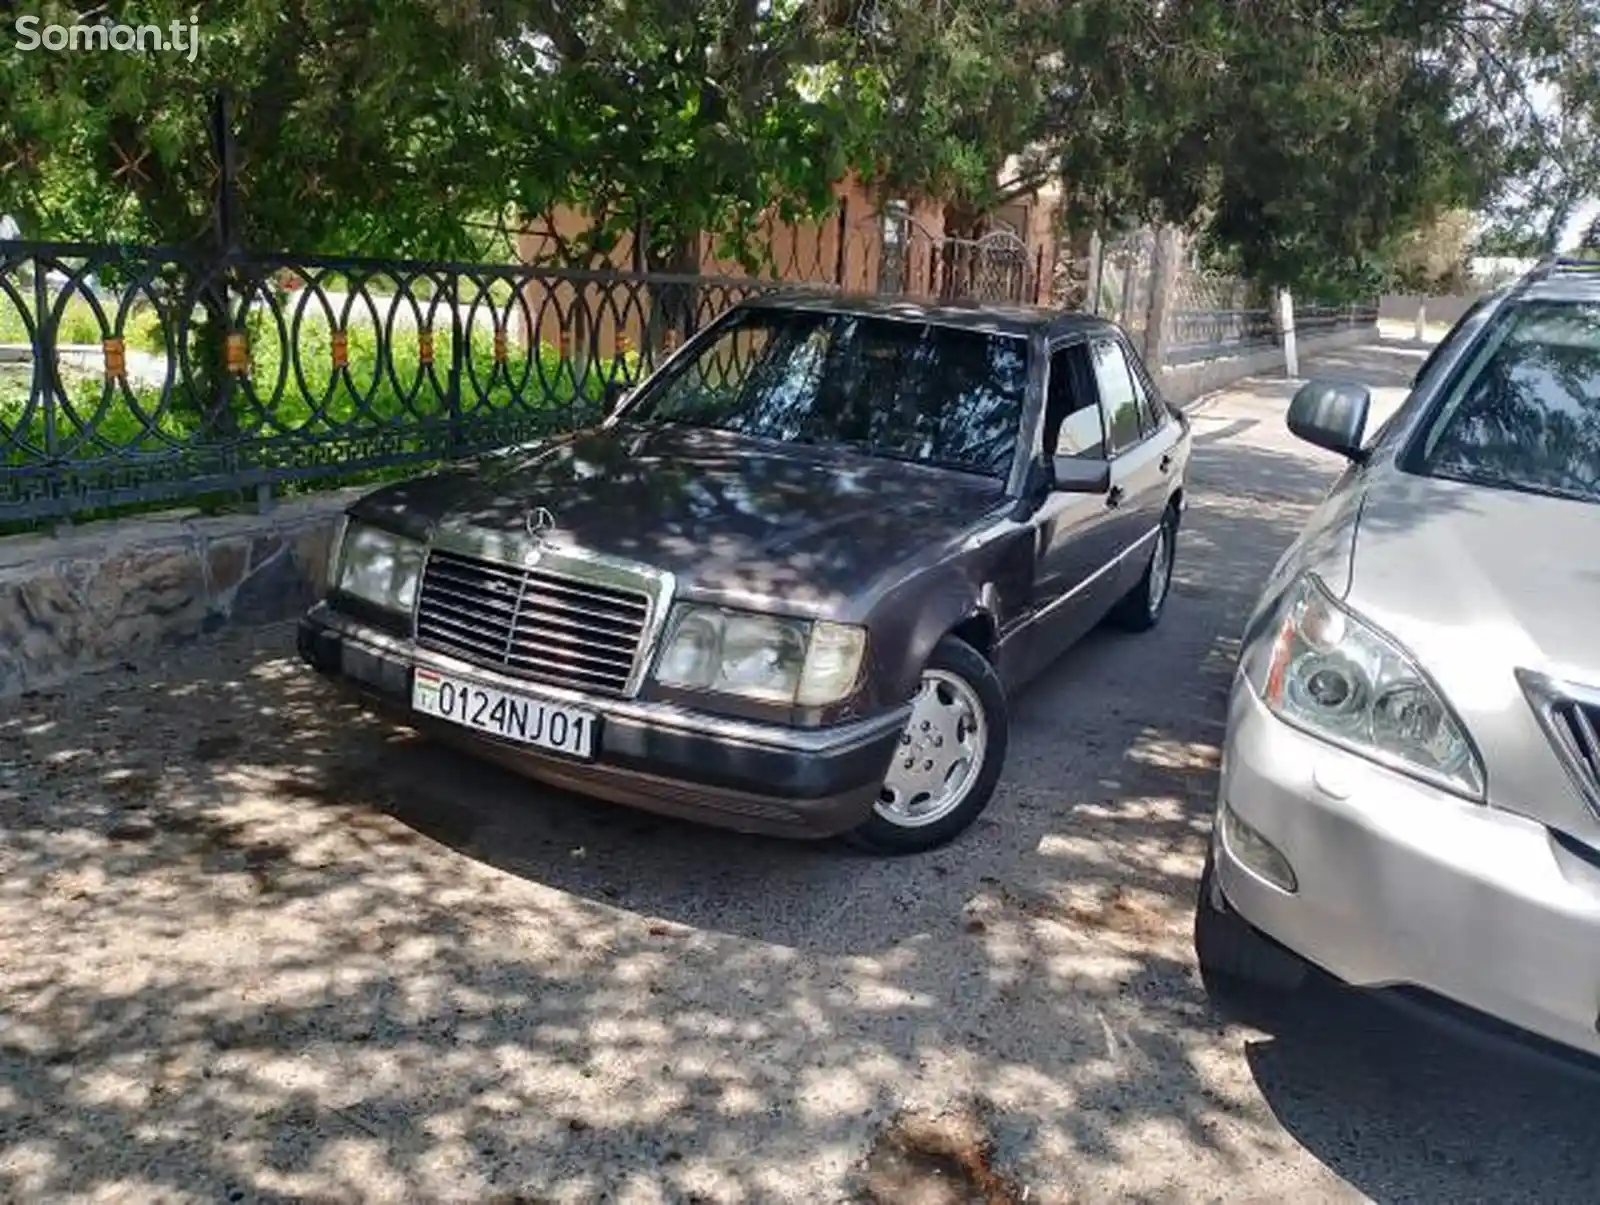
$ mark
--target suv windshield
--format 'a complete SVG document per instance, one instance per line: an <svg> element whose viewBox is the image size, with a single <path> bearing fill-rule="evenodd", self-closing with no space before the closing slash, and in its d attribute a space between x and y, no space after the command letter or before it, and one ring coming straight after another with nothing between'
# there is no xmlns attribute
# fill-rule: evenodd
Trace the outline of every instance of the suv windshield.
<svg viewBox="0 0 1600 1205"><path fill-rule="evenodd" d="M713 341L643 395L624 417L631 421L680 423L721 429L773 440L845 447L870 454L1003 478L1009 471L1015 451L1025 389L1028 347L1025 339L902 320L834 313L755 309L739 312Z"/></svg>
<svg viewBox="0 0 1600 1205"><path fill-rule="evenodd" d="M1450 395L1429 426L1408 467L1423 474L1495 487L1600 502L1600 303L1537 301L1518 303L1490 329Z"/></svg>

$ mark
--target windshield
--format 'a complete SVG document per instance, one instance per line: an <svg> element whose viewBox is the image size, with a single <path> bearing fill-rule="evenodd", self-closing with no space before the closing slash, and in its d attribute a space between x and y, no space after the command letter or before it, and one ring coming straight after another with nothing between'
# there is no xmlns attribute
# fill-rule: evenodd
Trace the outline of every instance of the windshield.
<svg viewBox="0 0 1600 1205"><path fill-rule="evenodd" d="M1600 303L1540 301L1519 303L1488 334L1451 395L1433 420L1411 467L1425 474L1495 487L1600 502Z"/></svg>
<svg viewBox="0 0 1600 1205"><path fill-rule="evenodd" d="M737 432L771 440L843 447L871 454L1002 478L1010 471L1016 446L1026 382L1027 344L1024 339L908 321L845 314L755 309L742 312L691 360L647 391L625 417L632 421L682 423Z"/></svg>

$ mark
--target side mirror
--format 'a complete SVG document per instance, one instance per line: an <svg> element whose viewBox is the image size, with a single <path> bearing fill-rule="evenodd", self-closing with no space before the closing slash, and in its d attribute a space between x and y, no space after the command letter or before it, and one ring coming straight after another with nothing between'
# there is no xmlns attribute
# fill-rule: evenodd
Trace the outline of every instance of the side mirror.
<svg viewBox="0 0 1600 1205"><path fill-rule="evenodd" d="M1098 494L1107 492L1110 487L1110 463L1104 459L1085 459L1073 457L1055 457L1049 463L1050 488L1056 492Z"/></svg>
<svg viewBox="0 0 1600 1205"><path fill-rule="evenodd" d="M1288 429L1298 438L1356 461L1362 460L1364 436L1371 402L1370 389L1358 383L1330 380L1314 380L1301 387L1292 400L1287 417Z"/></svg>

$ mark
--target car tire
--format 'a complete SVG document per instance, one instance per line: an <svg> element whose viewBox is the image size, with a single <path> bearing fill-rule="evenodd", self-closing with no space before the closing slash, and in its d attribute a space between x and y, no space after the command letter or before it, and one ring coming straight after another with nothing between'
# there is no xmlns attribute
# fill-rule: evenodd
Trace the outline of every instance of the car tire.
<svg viewBox="0 0 1600 1205"><path fill-rule="evenodd" d="M1280 993L1289 993L1303 985L1310 968L1302 959L1257 931L1227 905L1215 883L1214 851L1208 851L1199 886L1195 911L1193 941L1202 981L1210 994L1227 997L1240 986Z"/></svg>
<svg viewBox="0 0 1600 1205"><path fill-rule="evenodd" d="M1008 705L1003 685L993 666L973 647L950 634L940 639L923 671L914 708L885 779L883 792L868 819L845 837L850 844L876 854L903 855L930 851L945 845L972 826L990 802L1003 768L1009 741ZM964 723L968 754L964 780L959 756L948 751L945 742L956 743ZM939 766L946 760L943 784L938 781ZM903 765L904 760L923 761L923 767Z"/></svg>
<svg viewBox="0 0 1600 1205"><path fill-rule="evenodd" d="M1139 583L1116 604L1108 617L1115 626L1127 631L1137 632L1150 630L1159 623L1170 595L1172 574L1176 556L1179 516L1177 505L1170 503L1163 517L1149 561Z"/></svg>

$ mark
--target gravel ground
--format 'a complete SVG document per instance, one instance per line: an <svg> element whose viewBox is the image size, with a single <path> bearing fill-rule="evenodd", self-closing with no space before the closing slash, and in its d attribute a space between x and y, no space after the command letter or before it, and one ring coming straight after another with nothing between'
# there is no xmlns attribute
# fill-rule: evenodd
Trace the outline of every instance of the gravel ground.
<svg viewBox="0 0 1600 1205"><path fill-rule="evenodd" d="M1193 506L1165 624L1152 635L1093 635L1017 702L1011 758L997 800L975 833L939 855L896 861L702 830L547 792L381 725L341 704L293 660L290 628L261 629L166 655L0 712L0 1192L9 1199L682 1202L1594 1200L1600 1090L1456 1045L1347 993L1321 988L1247 1026L1209 1003L1193 968L1187 927L1209 819L1234 638L1258 584L1324 489L1335 465L1282 431L1283 382L1256 381L1198 404ZM1307 365L1372 379L1392 405L1422 352L1366 348Z"/></svg>

